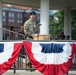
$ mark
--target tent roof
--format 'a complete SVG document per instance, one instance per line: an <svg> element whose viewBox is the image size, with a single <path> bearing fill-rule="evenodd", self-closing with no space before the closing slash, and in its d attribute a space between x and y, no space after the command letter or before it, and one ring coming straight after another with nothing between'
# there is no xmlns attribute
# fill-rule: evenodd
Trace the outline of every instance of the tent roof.
<svg viewBox="0 0 76 75"><path fill-rule="evenodd" d="M70 7L74 9L75 7L76 9L76 0L50 0L50 9L64 9L64 7ZM40 0L3 0L3 3L13 4L25 6L37 8L40 8Z"/></svg>

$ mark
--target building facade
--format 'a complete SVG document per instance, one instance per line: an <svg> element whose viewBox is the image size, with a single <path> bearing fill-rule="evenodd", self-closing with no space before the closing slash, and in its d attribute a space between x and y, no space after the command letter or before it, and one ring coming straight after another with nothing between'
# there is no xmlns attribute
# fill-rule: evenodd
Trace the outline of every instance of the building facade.
<svg viewBox="0 0 76 75"><path fill-rule="evenodd" d="M18 32L19 33L20 32L20 28L24 25L24 23L29 18L30 11L25 8L25 9L22 9L20 8L21 9L17 8L15 6L11 8L9 8L5 6L3 7L3 15L2 16L4 17L2 18L3 20L2 21L3 21L3 28L8 29L8 30L11 30L11 31ZM7 36L10 36L9 32L5 30L3 30L3 37L5 37L5 39L7 39ZM41 16L39 14L37 14L38 19L40 19L39 17ZM25 9L26 9L26 10Z"/></svg>

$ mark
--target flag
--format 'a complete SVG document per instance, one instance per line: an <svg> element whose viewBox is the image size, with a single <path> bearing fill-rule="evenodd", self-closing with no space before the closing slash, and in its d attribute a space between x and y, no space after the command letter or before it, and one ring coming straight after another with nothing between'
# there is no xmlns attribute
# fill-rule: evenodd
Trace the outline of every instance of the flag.
<svg viewBox="0 0 76 75"><path fill-rule="evenodd" d="M27 53L29 59L30 59L31 62L34 67L35 68L43 74L46 75L62 75L67 73L71 66L73 57L74 57L74 47L73 43L69 42L32 42L24 41L23 44L24 42L24 46L26 50L26 54Z"/></svg>
<svg viewBox="0 0 76 75"><path fill-rule="evenodd" d="M8 70L10 67L11 69L11 67L14 63L21 49L22 45L22 43L20 42L0 42L0 74L2 74Z"/></svg>

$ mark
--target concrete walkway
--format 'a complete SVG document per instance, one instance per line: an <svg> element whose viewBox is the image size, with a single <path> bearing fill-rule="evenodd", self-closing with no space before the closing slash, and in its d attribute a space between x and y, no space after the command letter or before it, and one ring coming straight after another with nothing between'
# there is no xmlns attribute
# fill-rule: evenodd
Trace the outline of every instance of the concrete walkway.
<svg viewBox="0 0 76 75"><path fill-rule="evenodd" d="M37 71L33 72L22 70L16 70L16 73L14 74L14 71L12 70L10 70L5 73L1 75L42 75L44 74L41 74L41 73Z"/></svg>
<svg viewBox="0 0 76 75"><path fill-rule="evenodd" d="M16 74L13 73L13 70L10 70L5 73L1 75L42 75L44 74L41 74L41 73L37 71L33 72L22 70L18 70L17 69ZM68 75L76 75L76 71L70 71L69 70ZM66 75L67 75L67 74L66 73Z"/></svg>

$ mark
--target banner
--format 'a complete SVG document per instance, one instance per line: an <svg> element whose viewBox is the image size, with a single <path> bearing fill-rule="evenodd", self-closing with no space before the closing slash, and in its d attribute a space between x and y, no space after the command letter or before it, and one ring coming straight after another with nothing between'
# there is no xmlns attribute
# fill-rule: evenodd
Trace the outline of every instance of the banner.
<svg viewBox="0 0 76 75"><path fill-rule="evenodd" d="M33 66L39 71L45 75L62 75L67 73L71 66L72 62L72 60L74 56L75 45L73 43L69 42L32 42L24 41L23 44L24 42L24 46L27 54Z"/></svg>
<svg viewBox="0 0 76 75"><path fill-rule="evenodd" d="M13 63L17 60L16 59L18 56L20 52L22 46L22 42L0 42L0 74L1 74L5 72L10 68L11 68L12 64L15 64Z"/></svg>

